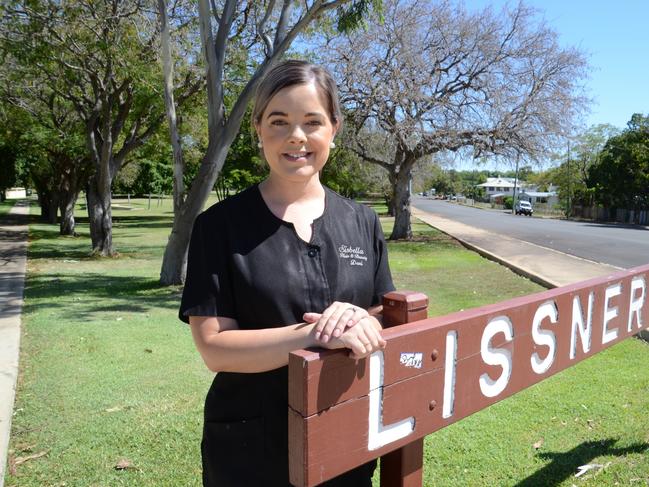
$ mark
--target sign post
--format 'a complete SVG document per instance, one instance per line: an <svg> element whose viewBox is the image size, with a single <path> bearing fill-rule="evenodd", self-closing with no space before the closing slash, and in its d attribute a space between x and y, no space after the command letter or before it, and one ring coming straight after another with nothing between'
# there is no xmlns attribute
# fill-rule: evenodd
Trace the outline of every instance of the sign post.
<svg viewBox="0 0 649 487"><path fill-rule="evenodd" d="M382 486L420 487L424 437L541 381L649 327L649 299L647 295L649 269L647 265L604 277L445 316L425 319L425 306L419 293L389 293L384 300L386 325L398 323L405 317L407 324L386 329L383 333L388 347L360 361L351 360L345 351L301 350L291 354L289 360L289 468L291 483L300 487L312 487L373 459L382 457Z"/></svg>

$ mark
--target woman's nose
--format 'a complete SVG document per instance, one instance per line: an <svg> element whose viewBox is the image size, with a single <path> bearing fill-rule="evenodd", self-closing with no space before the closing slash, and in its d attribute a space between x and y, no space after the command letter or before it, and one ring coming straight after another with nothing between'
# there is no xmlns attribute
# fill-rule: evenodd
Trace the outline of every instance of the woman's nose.
<svg viewBox="0 0 649 487"><path fill-rule="evenodd" d="M289 134L289 141L292 142L298 143L305 142L306 140L306 135L299 124L296 124L291 127L291 130Z"/></svg>

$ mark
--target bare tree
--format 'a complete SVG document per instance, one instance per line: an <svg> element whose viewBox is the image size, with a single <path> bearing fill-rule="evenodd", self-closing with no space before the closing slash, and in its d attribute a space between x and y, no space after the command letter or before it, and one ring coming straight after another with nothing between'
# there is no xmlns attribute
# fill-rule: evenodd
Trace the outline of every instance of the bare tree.
<svg viewBox="0 0 649 487"><path fill-rule="evenodd" d="M372 4L379 3L375 0L317 0L298 2L291 0L269 0L252 2L199 0L199 19L202 45L206 63L207 75L208 121L209 143L198 172L180 208L175 212L173 226L165 252L161 269L160 281L164 284L179 284L184 282L189 241L193 222L204 206L226 159L227 152L238 132L247 107L261 78L286 52L296 37L319 17L328 12L335 11L339 17L339 25L346 29L356 24ZM253 62L249 78L243 81L243 87L236 95L229 111L225 102L228 64L242 46L251 52L248 56ZM346 10L341 10L345 4L351 4Z"/></svg>
<svg viewBox="0 0 649 487"><path fill-rule="evenodd" d="M340 79L342 101L353 115L354 150L367 161L377 164L387 169L392 186L396 222L390 239L411 238L408 182L415 162L425 156L447 151L462 151L474 157L488 156L538 158L556 146L569 131L586 102L580 84L586 75L587 67L584 55L576 48L563 48L558 45L556 33L537 19L534 11L522 4L496 13L489 8L473 13L449 2L434 2L422 0L389 0L384 3L384 22L370 22L366 29L328 41L327 59ZM378 136L383 139L381 155L372 150Z"/></svg>

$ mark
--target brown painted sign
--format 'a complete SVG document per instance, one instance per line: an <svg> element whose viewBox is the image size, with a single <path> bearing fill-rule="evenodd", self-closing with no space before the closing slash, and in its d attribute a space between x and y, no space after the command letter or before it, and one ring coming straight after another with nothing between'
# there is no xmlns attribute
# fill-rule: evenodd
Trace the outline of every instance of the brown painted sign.
<svg viewBox="0 0 649 487"><path fill-rule="evenodd" d="M345 351L302 350L292 353L289 360L289 424L290 476L292 484L302 487L314 486L370 460L384 455L485 408L585 359L649 326L649 298L647 292L649 269L647 265L616 274L441 317L425 319L385 330L387 349L359 362L349 359Z"/></svg>

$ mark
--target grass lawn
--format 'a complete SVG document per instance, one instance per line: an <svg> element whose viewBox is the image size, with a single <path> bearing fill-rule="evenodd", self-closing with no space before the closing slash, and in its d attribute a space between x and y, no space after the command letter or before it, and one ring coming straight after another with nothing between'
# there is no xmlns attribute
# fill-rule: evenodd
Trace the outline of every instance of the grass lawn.
<svg viewBox="0 0 649 487"><path fill-rule="evenodd" d="M10 212L16 202L15 200L6 200L2 202L0 202L0 216L4 215Z"/></svg>
<svg viewBox="0 0 649 487"><path fill-rule="evenodd" d="M200 484L200 441L203 399L212 378L194 348L188 328L175 318L181 289L158 286L157 282L161 260L172 217L170 200L159 201L135 200L115 205L114 241L120 258L96 259L89 257L89 235L82 217L77 238L58 236L58 228L33 221L31 228L19 382L12 431L8 486L191 486ZM628 340L567 371L426 438L425 486L562 485L649 485L649 376L645 370L649 355L649 345L637 340ZM538 291L542 288L467 250L439 232L418 223L416 242L389 242L390 259L397 288L422 290L429 295L431 314L442 314ZM575 480L576 467L591 463L605 465ZM386 233L392 223L383 217Z"/></svg>

